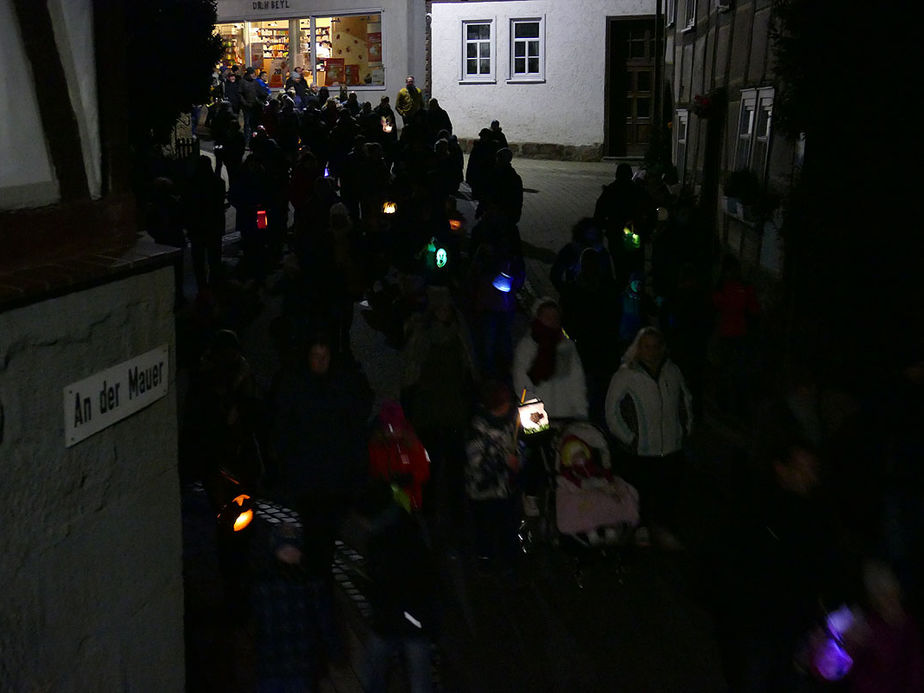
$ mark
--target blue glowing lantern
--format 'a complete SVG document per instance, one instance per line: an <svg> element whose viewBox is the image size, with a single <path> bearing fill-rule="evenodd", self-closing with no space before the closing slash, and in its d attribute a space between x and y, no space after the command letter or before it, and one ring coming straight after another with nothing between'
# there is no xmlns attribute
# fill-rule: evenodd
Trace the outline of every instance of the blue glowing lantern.
<svg viewBox="0 0 924 693"><path fill-rule="evenodd" d="M500 272L492 281L492 286L503 293L508 293L512 290L513 278L504 272Z"/></svg>

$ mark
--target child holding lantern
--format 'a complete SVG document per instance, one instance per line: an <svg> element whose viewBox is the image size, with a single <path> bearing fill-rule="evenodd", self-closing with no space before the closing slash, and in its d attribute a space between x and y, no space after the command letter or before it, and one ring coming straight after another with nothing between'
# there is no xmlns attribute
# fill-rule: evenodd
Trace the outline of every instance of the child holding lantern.
<svg viewBox="0 0 924 693"><path fill-rule="evenodd" d="M519 469L519 459L516 443L517 420L512 391L506 384L496 381L488 381L483 385L479 410L472 420L466 445L467 461L465 472L466 488L474 523L476 554L481 568L498 568L510 573L517 550L517 535L518 517L516 499L516 475Z"/></svg>

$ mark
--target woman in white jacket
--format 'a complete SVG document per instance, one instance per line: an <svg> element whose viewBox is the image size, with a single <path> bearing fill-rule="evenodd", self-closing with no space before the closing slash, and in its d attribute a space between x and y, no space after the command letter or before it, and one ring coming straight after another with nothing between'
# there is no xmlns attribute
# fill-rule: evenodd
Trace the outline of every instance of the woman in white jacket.
<svg viewBox="0 0 924 693"><path fill-rule="evenodd" d="M534 306L534 317L529 334L525 335L516 346L512 369L513 384L518 398L525 389L529 395L535 395L541 399L550 418L567 418L586 419L588 415L587 391L584 370L575 343L564 334L561 325L561 310L557 302L550 298L540 298Z"/></svg>
<svg viewBox="0 0 924 693"><path fill-rule="evenodd" d="M683 444L692 427L692 398L679 368L668 358L664 336L656 327L645 327L640 330L625 353L622 366L612 377L607 394L605 406L606 423L610 431L629 454L622 475L639 490L644 518L649 522L671 524L669 518L675 507L683 472Z"/></svg>

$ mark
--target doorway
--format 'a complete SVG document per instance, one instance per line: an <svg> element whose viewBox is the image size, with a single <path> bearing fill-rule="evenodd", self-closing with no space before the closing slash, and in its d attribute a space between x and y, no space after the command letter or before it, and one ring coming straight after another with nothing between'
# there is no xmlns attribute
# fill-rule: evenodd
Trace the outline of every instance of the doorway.
<svg viewBox="0 0 924 693"><path fill-rule="evenodd" d="M605 87L605 155L615 157L640 157L644 155L650 142L655 108L656 78L656 38L654 18L612 18L607 18L607 49Z"/></svg>

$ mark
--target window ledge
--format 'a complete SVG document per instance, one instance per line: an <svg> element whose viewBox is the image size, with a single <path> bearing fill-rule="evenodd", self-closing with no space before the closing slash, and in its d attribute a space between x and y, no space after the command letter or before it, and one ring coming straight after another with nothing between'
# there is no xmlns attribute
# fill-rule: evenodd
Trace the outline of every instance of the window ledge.
<svg viewBox="0 0 924 693"><path fill-rule="evenodd" d="M546 82L545 78L536 78L516 77L505 80L507 84L540 84Z"/></svg>
<svg viewBox="0 0 924 693"><path fill-rule="evenodd" d="M696 26L695 21L688 23L681 31L681 33L687 33L691 31L695 30Z"/></svg>
<svg viewBox="0 0 924 693"><path fill-rule="evenodd" d="M475 85L496 84L498 80L491 78L493 79L480 79L482 80L467 79L459 80L459 85Z"/></svg>

